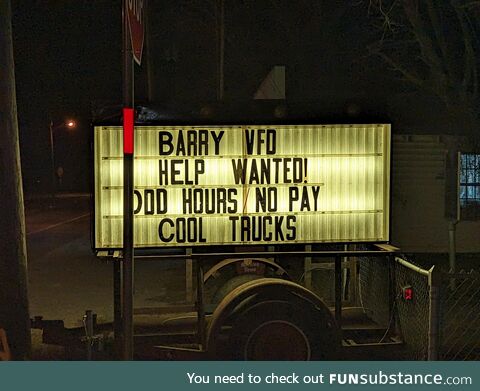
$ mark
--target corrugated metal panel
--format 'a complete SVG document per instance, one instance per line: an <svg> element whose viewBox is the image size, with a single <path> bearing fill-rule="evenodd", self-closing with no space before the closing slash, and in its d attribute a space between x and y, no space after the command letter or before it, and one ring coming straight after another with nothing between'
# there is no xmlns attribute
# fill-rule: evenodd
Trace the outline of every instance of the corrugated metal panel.
<svg viewBox="0 0 480 391"><path fill-rule="evenodd" d="M403 136L393 136L392 155L392 239L394 244L406 251L433 251L444 245L446 230L444 232L444 199L445 165L446 148L441 137L437 136Z"/></svg>
<svg viewBox="0 0 480 391"><path fill-rule="evenodd" d="M137 127L135 139L135 203L138 210L135 216L135 247L147 247L210 244L262 243L299 243L361 241L387 241L389 229L389 201L390 127L386 125L304 125L300 126L227 126L191 127L159 126ZM122 247L122 127L95 127L96 214L95 218L96 248ZM264 194L269 195L262 204ZM243 182L241 172L246 176Z"/></svg>
<svg viewBox="0 0 480 391"><path fill-rule="evenodd" d="M412 136L404 135L400 136L396 135L393 139L392 154L392 169L393 173L392 178L394 184L400 182L406 186L406 176L411 182L418 181L435 181L440 179L444 179L445 164L446 148L440 136L416 135Z"/></svg>

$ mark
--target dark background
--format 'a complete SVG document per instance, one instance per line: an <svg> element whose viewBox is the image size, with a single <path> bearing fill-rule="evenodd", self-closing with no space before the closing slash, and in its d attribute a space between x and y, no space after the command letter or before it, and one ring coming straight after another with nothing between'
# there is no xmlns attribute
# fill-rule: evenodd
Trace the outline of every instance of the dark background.
<svg viewBox="0 0 480 391"><path fill-rule="evenodd" d="M248 111L254 104L252 96L273 65L286 65L286 102L281 102L289 114L324 120L335 116L342 123L377 118L392 121L394 133L460 133L457 117L448 114L438 96L401 80L401 75L367 48L382 37L382 22L369 6L369 1L259 1L225 0L225 94L223 103L217 102L218 58L218 21L216 10L218 1L196 0L149 0L148 31L142 66L135 66L136 80L136 103L163 110L192 114L207 114L214 120L221 110L235 113L235 117L248 119ZM121 1L53 0L13 0L13 20L17 94L24 186L27 194L48 192L50 182L49 122L59 125L55 132L56 166L64 167L64 176L59 191L86 191L89 187L91 122L107 106L110 113L119 113L122 96L121 35ZM77 126L73 131L60 126L68 118L76 118ZM448 13L442 24L447 30L458 31L458 26L448 20ZM400 59L412 62L415 55L407 50L398 54Z"/></svg>

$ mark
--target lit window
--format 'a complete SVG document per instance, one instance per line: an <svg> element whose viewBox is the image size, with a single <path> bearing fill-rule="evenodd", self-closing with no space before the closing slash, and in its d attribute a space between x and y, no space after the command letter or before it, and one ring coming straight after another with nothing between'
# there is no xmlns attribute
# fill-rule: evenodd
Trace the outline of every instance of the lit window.
<svg viewBox="0 0 480 391"><path fill-rule="evenodd" d="M461 215L463 219L480 219L480 154L469 153L465 154L460 154L460 199Z"/></svg>

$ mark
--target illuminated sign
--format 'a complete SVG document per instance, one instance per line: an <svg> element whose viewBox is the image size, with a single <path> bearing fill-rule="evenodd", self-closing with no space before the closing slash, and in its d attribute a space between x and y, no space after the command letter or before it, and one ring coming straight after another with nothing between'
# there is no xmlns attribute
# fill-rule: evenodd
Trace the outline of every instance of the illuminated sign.
<svg viewBox="0 0 480 391"><path fill-rule="evenodd" d="M389 217L390 125L290 125L262 126L139 126L135 128L135 144L134 241L136 247L152 247L262 243L271 244L338 242L371 242L388 241ZM122 201L123 193L122 128L117 126L96 126L95 131L95 248L122 248Z"/></svg>

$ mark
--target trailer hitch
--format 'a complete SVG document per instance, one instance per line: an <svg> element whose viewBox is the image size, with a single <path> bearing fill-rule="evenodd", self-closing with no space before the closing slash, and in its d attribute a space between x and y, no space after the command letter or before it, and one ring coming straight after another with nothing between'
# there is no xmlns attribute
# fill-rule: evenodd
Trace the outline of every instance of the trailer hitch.
<svg viewBox="0 0 480 391"><path fill-rule="evenodd" d="M31 329L42 329L42 342L46 344L62 346L70 350L79 350L86 351L86 359L91 360L95 352L104 352L108 334L113 330L113 323L107 323L97 324L97 315L88 309L83 317L83 325L78 327L66 328L63 320L46 320L41 316L35 316L31 321Z"/></svg>

